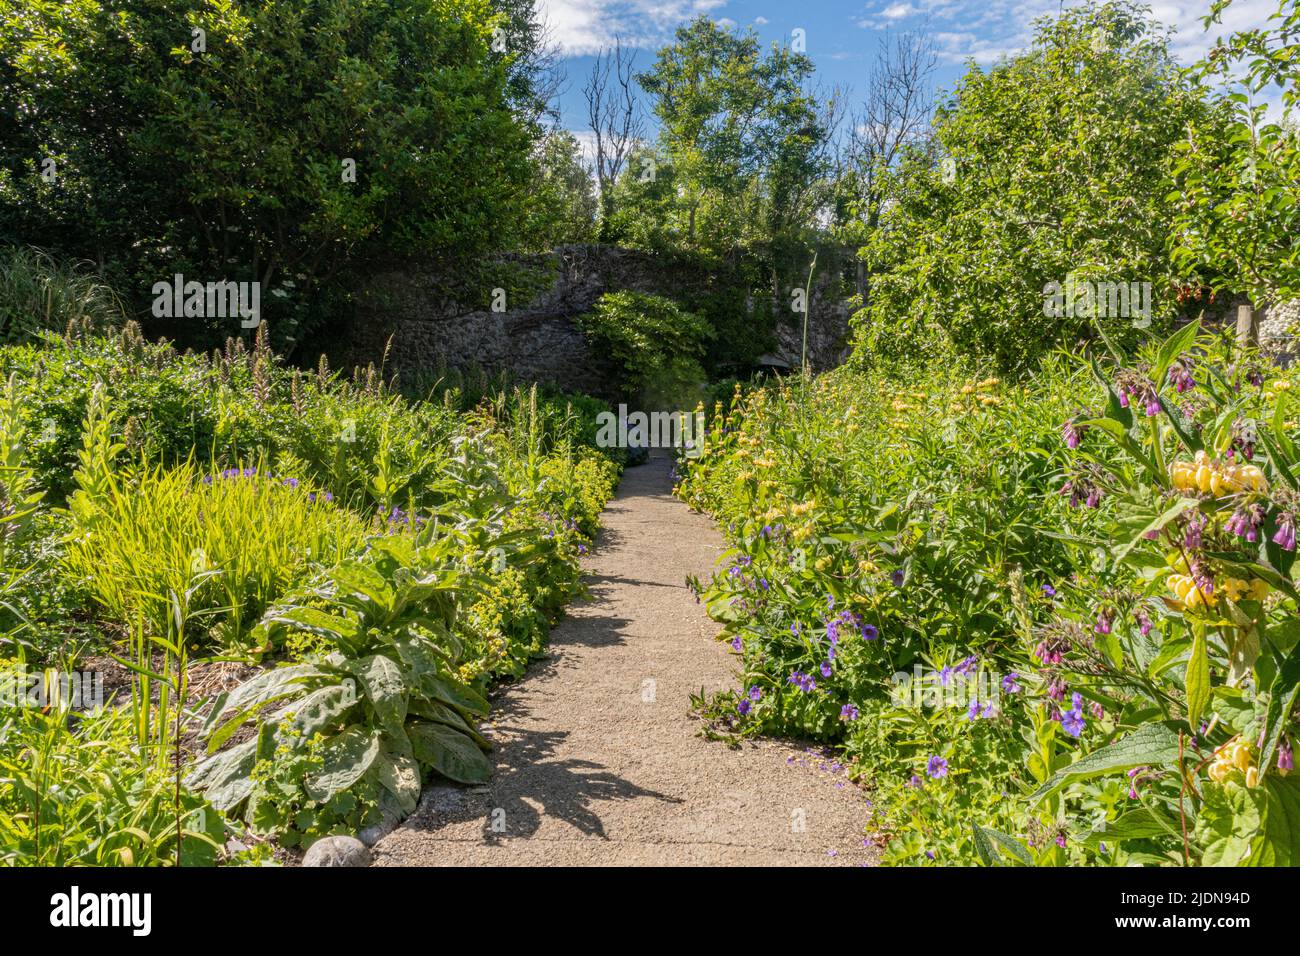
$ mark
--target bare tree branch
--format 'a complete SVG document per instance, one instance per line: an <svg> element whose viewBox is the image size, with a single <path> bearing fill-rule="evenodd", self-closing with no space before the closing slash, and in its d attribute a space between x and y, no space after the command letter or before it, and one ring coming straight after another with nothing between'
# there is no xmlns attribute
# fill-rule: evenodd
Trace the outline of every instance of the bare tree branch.
<svg viewBox="0 0 1300 956"><path fill-rule="evenodd" d="M594 150L593 165L599 187L602 228L613 213L613 187L635 145L643 138L645 126L644 117L635 93L634 67L635 51L625 48L620 38L616 38L613 48L604 48L597 54L583 91L588 107L588 124L594 136Z"/></svg>

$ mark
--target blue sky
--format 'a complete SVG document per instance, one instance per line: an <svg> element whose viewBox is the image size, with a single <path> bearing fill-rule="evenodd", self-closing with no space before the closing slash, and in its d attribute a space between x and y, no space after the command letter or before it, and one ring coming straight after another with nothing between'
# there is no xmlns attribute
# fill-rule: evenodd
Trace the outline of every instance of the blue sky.
<svg viewBox="0 0 1300 956"><path fill-rule="evenodd" d="M646 68L677 26L700 14L742 28L753 27L764 42L788 42L795 28L804 29L808 55L815 61L820 82L863 89L865 74L882 37L890 31L924 30L933 38L941 61L935 75L937 87L950 88L961 74L968 58L986 65L1026 47L1034 18L1060 10L1060 0L779 0L538 0L541 13L563 55L568 82L560 97L561 125L580 134L586 128L582 84L591 64L591 54L617 37L639 48L637 68ZM1176 30L1173 48L1178 59L1190 63L1211 46L1215 37L1244 27L1262 26L1277 6L1276 0L1234 0L1219 26L1207 34L1198 20L1208 11L1209 0L1166 0L1150 4L1154 18Z"/></svg>

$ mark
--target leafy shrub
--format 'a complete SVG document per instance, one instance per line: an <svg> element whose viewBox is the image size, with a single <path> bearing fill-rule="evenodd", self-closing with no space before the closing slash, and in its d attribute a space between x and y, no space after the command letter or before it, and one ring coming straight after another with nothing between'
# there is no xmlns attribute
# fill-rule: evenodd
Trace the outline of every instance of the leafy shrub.
<svg viewBox="0 0 1300 956"><path fill-rule="evenodd" d="M597 353L610 356L621 372L621 384L627 395L652 403L661 402L668 408L694 407L696 397L691 393L706 380L700 363L707 340L712 336L712 329L695 314L683 310L669 299L644 293L621 291L602 295L592 311L579 318L579 325Z"/></svg>
<svg viewBox="0 0 1300 956"><path fill-rule="evenodd" d="M1294 200L1294 185L1300 177L1300 138L1293 122L1271 122L1269 98L1257 95L1272 86L1278 87L1285 111L1292 112L1300 100L1300 44L1295 43L1295 28L1300 22L1300 5L1294 0L1280 0L1265 26L1234 33L1195 68L1203 78L1232 79L1232 92L1219 102L1213 116L1195 126L1176 147L1174 204L1177 213L1170 232L1174 261L1203 275L1212 288L1231 293L1246 293L1257 306L1300 297L1300 250L1297 246L1300 206ZM1219 23L1230 3L1214 3L1207 23ZM1235 86L1242 80L1255 99Z"/></svg>
<svg viewBox="0 0 1300 956"><path fill-rule="evenodd" d="M0 151L0 230L73 254L118 264L141 300L154 283L180 273L201 281L260 280L265 314L288 343L297 342L321 319L325 291L342 288L350 265L372 256L442 253L464 257L507 246L526 209L533 131L513 110L512 61L490 50L497 14L483 0L282 0L205 5L166 0L142 6L117 0L80 0L67 4L5 3L0 21L0 60L7 66L0 90L0 115L24 117ZM235 330L232 324L203 330L217 342ZM47 157L56 163L53 183L42 177ZM522 37L526 24L510 24L512 41Z"/></svg>
<svg viewBox="0 0 1300 956"><path fill-rule="evenodd" d="M1087 742L1090 754L1042 775L1029 801L1067 819L1091 850L1105 841L1113 861L1216 865L1288 865L1300 858L1300 843L1290 822L1300 802L1300 779L1291 776L1295 701L1300 689L1300 639L1294 571L1300 459L1291 376L1268 373L1244 354L1232 358L1193 323L1130 363L1096 366L1098 404L1067 423L1067 439L1075 451L1069 490L1089 506L1111 498L1086 531L1108 548L1092 574L1071 582L1058 614L1043 631L1033 659L1061 711L1070 692L1074 720L1058 719L1058 728Z"/></svg>
<svg viewBox="0 0 1300 956"><path fill-rule="evenodd" d="M470 721L487 716L487 702L455 676L461 645L453 633L462 592L474 592L482 579L456 565L459 543L453 534L437 536L431 524L425 532L372 539L363 555L339 563L308 589L300 590L269 610L258 627L259 638L269 645L281 642L287 632L304 631L324 639L331 650L313 661L270 669L213 702L204 731L211 756L197 766L188 781L224 812L244 808L244 816L255 828L281 834L289 841L376 822L381 805L404 815L414 810L427 769L462 783L484 783L492 768L478 748L487 746ZM250 720L258 727L255 737L223 750L219 749ZM290 759L305 776L283 771Z"/></svg>
<svg viewBox="0 0 1300 956"><path fill-rule="evenodd" d="M48 348L20 347L0 349L0 370L15 377L25 426L35 439L28 458L41 488L60 498L70 492L88 403L97 388L119 423L119 437L130 452L167 467L193 460L208 462L218 471L258 461L330 491L338 501L360 507L390 507L420 493L438 467L439 451L458 425L454 413L438 405L409 402L389 392L371 369L350 383L322 368L313 376L289 369L259 341L250 352L236 339L211 355L178 354L168 342L146 343L132 324L119 335L70 340Z"/></svg>
<svg viewBox="0 0 1300 956"><path fill-rule="evenodd" d="M1186 137L1188 123L1209 119L1203 92L1172 61L1165 35L1142 8L1125 2L1085 3L1037 22L1032 48L989 69L970 69L935 118L933 152L915 152L901 165L888 188L894 202L862 252L872 274L866 307L854 317L859 361L925 359L945 345L1006 370L1029 371L1049 350L1095 336L1096 321L1125 346L1134 345L1177 313L1173 293L1182 278L1165 249L1175 202L1168 192L1176 144ZM1149 283L1148 316L1130 302L1128 314L1121 308L1083 297L1084 282ZM1044 307L1050 282L1065 287L1073 275L1082 294L1055 311Z"/></svg>

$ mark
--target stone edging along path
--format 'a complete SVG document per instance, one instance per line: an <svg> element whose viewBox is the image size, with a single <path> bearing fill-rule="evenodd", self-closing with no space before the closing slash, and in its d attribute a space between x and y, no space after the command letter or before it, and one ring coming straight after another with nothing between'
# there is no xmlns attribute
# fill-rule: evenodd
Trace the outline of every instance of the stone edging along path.
<svg viewBox="0 0 1300 956"><path fill-rule="evenodd" d="M494 743L492 783L476 789L434 785L426 790L415 813L373 847L374 865L845 865L873 863L874 853L864 840L871 804L830 759L780 742L745 743L738 751L696 736L700 723L689 715L690 694L735 686L735 661L685 584L687 574L708 575L725 544L710 520L671 496L670 461L658 458L626 472L618 493L605 512L603 529L584 567L592 597L576 603L552 633L549 650L520 681L498 689L486 732Z"/></svg>

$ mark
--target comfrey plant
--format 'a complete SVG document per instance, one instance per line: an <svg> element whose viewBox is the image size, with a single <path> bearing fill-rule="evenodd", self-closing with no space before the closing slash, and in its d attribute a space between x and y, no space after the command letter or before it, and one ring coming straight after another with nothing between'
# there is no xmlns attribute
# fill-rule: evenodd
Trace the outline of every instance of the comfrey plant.
<svg viewBox="0 0 1300 956"><path fill-rule="evenodd" d="M1104 413L1077 417L1063 431L1074 465L1066 493L1081 509L1095 508L1093 526L1075 541L1093 555L1059 601L1057 619L1037 631L1033 655L1045 688L1037 718L1058 744L1030 768L1039 784L1029 798L1044 825L1059 824L1095 862L1227 865L1286 865L1300 862L1300 832L1290 823L1300 811L1300 780L1291 775L1295 701L1300 691L1300 630L1294 573L1296 509L1300 501L1300 448L1296 443L1296 405L1285 377L1268 383L1237 356L1236 363L1194 323L1164 341L1139 365L1114 372L1092 365L1107 400ZM1059 743L1075 740L1083 753L1061 766ZM1000 844L990 847L990 859L1003 857ZM1078 482L1088 482L1088 495L1078 494Z"/></svg>

